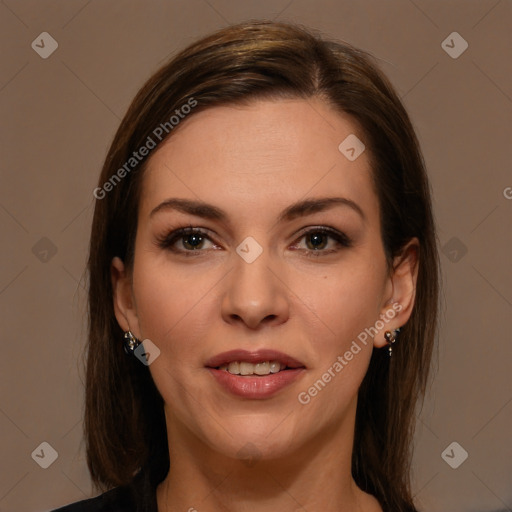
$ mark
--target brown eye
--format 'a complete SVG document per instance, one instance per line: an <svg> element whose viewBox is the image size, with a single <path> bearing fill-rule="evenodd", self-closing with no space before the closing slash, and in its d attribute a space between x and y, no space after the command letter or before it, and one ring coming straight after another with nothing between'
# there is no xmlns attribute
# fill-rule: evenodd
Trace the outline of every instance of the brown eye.
<svg viewBox="0 0 512 512"><path fill-rule="evenodd" d="M157 239L157 243L160 248L170 250L179 253L183 253L187 255L192 255L189 253L197 252L197 256L200 252L204 252L204 243L207 241L211 241L208 235L203 230L191 227L181 228L171 232L164 236Z"/></svg>
<svg viewBox="0 0 512 512"><path fill-rule="evenodd" d="M307 248L311 248L311 250L315 250L324 249L328 242L329 236L324 233L317 232L313 232L306 235L306 240L311 241Z"/></svg>
<svg viewBox="0 0 512 512"><path fill-rule="evenodd" d="M311 256L315 257L338 252L341 247L347 248L352 246L352 242L345 234L330 228L318 227L303 233L300 239L306 239L306 249L304 249L307 256ZM333 239L334 243L332 247L326 249L329 243L329 239Z"/></svg>
<svg viewBox="0 0 512 512"><path fill-rule="evenodd" d="M194 233L192 234L188 234L181 237L184 246L188 249L194 250L200 248L200 246L204 241L204 236L203 238L200 234Z"/></svg>

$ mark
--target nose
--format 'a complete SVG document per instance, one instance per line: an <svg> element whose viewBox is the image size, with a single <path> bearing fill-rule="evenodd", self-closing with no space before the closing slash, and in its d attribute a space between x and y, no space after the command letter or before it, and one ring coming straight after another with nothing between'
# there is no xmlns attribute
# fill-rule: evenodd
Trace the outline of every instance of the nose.
<svg viewBox="0 0 512 512"><path fill-rule="evenodd" d="M289 289L284 281L285 277L279 270L279 264L273 261L269 251L265 251L254 261L249 263L236 254L233 269L229 274L225 283L226 289L222 302L222 316L225 322L233 324L242 323L251 329L257 329L266 325L278 325L287 321L289 314Z"/></svg>

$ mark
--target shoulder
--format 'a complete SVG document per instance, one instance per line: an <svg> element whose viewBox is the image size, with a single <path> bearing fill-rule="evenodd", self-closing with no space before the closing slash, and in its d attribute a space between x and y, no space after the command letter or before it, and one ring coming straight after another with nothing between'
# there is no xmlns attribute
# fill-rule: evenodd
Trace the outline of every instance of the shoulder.
<svg viewBox="0 0 512 512"><path fill-rule="evenodd" d="M156 488L156 484L152 483L151 479L147 471L143 470L137 473L130 483L116 487L103 493L96 497L69 504L63 507L56 509L50 512L157 512Z"/></svg>
<svg viewBox="0 0 512 512"><path fill-rule="evenodd" d="M135 512L134 504L131 498L131 494L127 486L122 487L117 487L106 492L96 497L73 503L54 510L51 512Z"/></svg>

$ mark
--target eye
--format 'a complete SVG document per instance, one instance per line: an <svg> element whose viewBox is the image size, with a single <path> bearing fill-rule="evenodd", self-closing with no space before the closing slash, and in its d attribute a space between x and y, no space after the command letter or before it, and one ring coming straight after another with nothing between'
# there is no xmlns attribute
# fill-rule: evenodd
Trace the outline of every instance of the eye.
<svg viewBox="0 0 512 512"><path fill-rule="evenodd" d="M337 252L340 250L340 246L346 248L351 247L352 242L348 236L343 233L333 229L324 227L315 227L303 233L299 240L306 239L306 245L305 254L308 256L316 257ZM334 241L330 248L326 248L329 244L329 239Z"/></svg>
<svg viewBox="0 0 512 512"><path fill-rule="evenodd" d="M181 228L171 232L161 237L157 237L157 244L160 248L170 250L177 253L181 253L187 256L195 256L204 250L205 241L212 241L205 231L189 226L190 227Z"/></svg>
<svg viewBox="0 0 512 512"><path fill-rule="evenodd" d="M156 244L161 248L187 256L198 256L205 251L205 242L208 241L213 245L210 248L220 247L213 243L207 232L199 228L190 226L177 229L169 233L157 238ZM306 248L302 249L292 245L292 249L304 251L306 256L316 257L338 252L341 247L347 248L352 246L352 242L348 236L343 233L331 228L323 227L314 227L303 233L298 240L306 239ZM329 248L329 241L333 242Z"/></svg>

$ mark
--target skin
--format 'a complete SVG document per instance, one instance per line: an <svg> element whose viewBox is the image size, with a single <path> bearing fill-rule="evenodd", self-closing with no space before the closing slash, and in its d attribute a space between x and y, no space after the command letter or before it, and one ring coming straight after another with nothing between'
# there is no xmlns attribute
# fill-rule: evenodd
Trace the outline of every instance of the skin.
<svg viewBox="0 0 512 512"><path fill-rule="evenodd" d="M350 471L358 389L367 370L373 347L385 347L384 331L404 325L412 312L417 276L417 240L412 240L390 270L387 266L381 237L378 200L373 187L366 150L352 163L337 148L350 133L365 141L356 124L319 99L278 101L258 100L246 106L214 107L186 118L175 133L151 157L143 182L133 268L127 269L118 257L111 262L116 317L123 330L130 329L139 340L150 339L162 352L149 368L165 403L171 470L157 490L158 511L228 511L247 512L315 510L381 512L377 499L357 488ZM206 359L236 347L251 350L270 348L289 354L307 366L299 379L269 399L250 400L232 395L219 386L205 367ZM297 400L299 392L307 391L367 327L374 326L380 315L392 310L391 303L399 303L402 309L367 344L322 390L305 406ZM276 222L282 209L299 200L333 196L348 198L362 209L364 217L345 204L280 223ZM152 209L170 197L205 201L226 211L228 222L212 220L165 208L150 216ZM189 257L158 246L157 239L188 225L204 229L208 237L194 252L190 236L176 239L174 248L195 253ZM314 237L303 235L304 228L327 226L346 234L353 240L352 247L340 247L333 238L323 236L316 251ZM253 263L247 263L235 250L248 235L254 238L264 251ZM252 454L251 464L239 452Z"/></svg>

